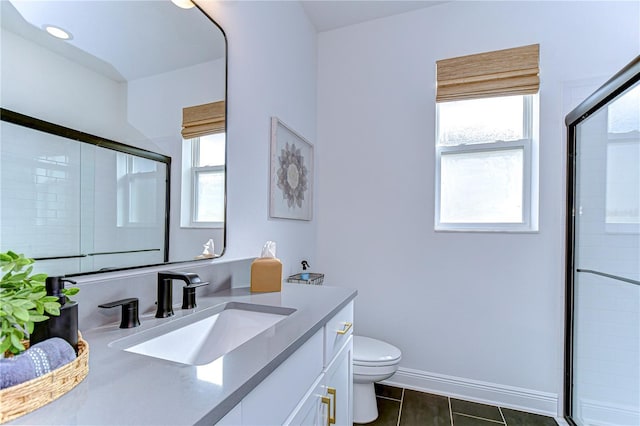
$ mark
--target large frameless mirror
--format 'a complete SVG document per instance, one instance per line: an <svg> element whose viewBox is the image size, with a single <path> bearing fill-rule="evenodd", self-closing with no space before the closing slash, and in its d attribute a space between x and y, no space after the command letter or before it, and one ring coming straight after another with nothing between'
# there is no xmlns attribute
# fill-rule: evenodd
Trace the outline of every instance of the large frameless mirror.
<svg viewBox="0 0 640 426"><path fill-rule="evenodd" d="M1 99L3 111L2 136L0 143L0 218L1 222L0 251L13 250L37 259L36 269L45 273L71 275L217 257L225 251L226 195L226 39L222 30L198 7L183 9L167 1L0 1L2 24ZM62 136L6 119L10 115L69 131ZM93 143L79 142L85 134Z"/></svg>

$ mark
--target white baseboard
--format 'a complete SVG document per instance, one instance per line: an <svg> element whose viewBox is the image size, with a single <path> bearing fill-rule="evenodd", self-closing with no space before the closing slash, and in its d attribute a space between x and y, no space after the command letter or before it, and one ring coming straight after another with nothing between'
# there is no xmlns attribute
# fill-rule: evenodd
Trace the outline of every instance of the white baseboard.
<svg viewBox="0 0 640 426"><path fill-rule="evenodd" d="M632 426L640 424L640 414L637 407L625 406L599 401L585 399L581 399L578 404L579 415L584 424L591 426Z"/></svg>
<svg viewBox="0 0 640 426"><path fill-rule="evenodd" d="M515 387L451 376L444 375L400 367L392 377L382 382L386 384L471 401L545 415L554 418L558 415L558 395L556 394Z"/></svg>

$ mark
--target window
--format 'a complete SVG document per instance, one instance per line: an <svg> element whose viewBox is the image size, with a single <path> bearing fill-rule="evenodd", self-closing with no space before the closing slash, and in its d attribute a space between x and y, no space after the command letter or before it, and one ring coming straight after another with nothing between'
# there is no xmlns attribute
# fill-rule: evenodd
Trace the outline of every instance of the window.
<svg viewBox="0 0 640 426"><path fill-rule="evenodd" d="M183 183L182 223L182 227L222 227L224 223L225 206L224 202L225 196L225 134L220 132L215 134L202 136L185 141L183 152Z"/></svg>
<svg viewBox="0 0 640 426"><path fill-rule="evenodd" d="M513 56L520 58L523 48L511 49L438 62L438 88L437 105L435 230L456 231L537 231L537 95L530 92L537 89L537 45L525 47L527 53L535 47L535 71L531 71L531 63L523 64L524 71L513 71L513 65L508 59ZM526 76L535 72L535 83ZM499 83L506 74L508 81ZM506 71L502 68L506 61L508 66Z"/></svg>
<svg viewBox="0 0 640 426"><path fill-rule="evenodd" d="M116 153L117 185L117 227L156 226L163 220L158 217L157 211L163 211L158 208L159 203L164 203L164 197L163 186L159 185L165 181L159 182L158 164L152 160L123 153Z"/></svg>
<svg viewBox="0 0 640 426"><path fill-rule="evenodd" d="M183 108L183 117L182 186L181 221L181 227L196 227L223 228L225 219L225 160L226 136L225 131L226 117L224 100L212 103Z"/></svg>
<svg viewBox="0 0 640 426"><path fill-rule="evenodd" d="M606 110L607 130L606 165L605 223L607 232L624 233L640 233L640 172L638 165L640 158L640 86L636 86L625 92L611 103ZM595 115L590 120L598 120Z"/></svg>

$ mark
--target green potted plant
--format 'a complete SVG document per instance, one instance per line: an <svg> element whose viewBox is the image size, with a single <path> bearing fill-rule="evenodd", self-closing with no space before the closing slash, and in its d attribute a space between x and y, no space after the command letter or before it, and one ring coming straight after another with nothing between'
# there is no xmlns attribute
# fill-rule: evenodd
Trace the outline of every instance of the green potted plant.
<svg viewBox="0 0 640 426"><path fill-rule="evenodd" d="M0 318L1 322L0 345L0 357L3 357L5 353L18 354L26 349L22 342L33 332L34 323L47 320L49 315L60 316L60 304L57 297L47 295L45 287L46 274L32 274L34 260L26 257L22 254L17 254L11 251L0 253L0 268L3 275L0 281ZM79 290L77 287L63 290L65 296L76 294Z"/></svg>

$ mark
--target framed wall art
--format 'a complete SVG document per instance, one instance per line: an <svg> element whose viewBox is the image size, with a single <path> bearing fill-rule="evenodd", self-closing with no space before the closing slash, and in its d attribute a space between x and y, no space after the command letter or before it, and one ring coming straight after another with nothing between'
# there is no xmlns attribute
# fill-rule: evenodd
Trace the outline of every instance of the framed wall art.
<svg viewBox="0 0 640 426"><path fill-rule="evenodd" d="M271 121L270 188L270 202L269 213L270 217L303 220L311 220L313 207L312 203L313 197L313 145L286 125L276 117L272 117Z"/></svg>

